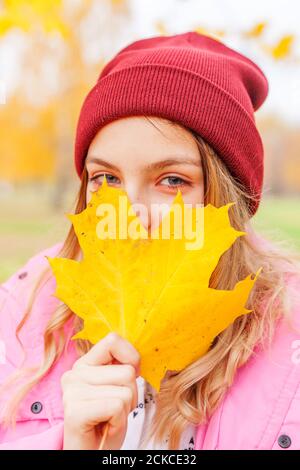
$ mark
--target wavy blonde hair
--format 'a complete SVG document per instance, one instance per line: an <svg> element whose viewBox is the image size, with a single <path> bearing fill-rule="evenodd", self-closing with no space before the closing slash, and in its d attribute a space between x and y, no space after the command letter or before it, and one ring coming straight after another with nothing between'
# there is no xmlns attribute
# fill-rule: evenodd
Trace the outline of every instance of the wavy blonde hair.
<svg viewBox="0 0 300 470"><path fill-rule="evenodd" d="M151 423L140 444L141 450L146 444L151 437L158 446L164 439L169 449L179 449L182 433L188 424L198 425L206 422L219 405L226 391L233 382L237 369L244 364L254 352L254 347L259 343L271 345L277 320L283 315L289 315L289 299L286 293L285 273L299 273L298 256L273 246L266 248L256 243L256 237L250 223L250 205L254 199L232 175L216 152L193 130L187 129L196 141L204 172L205 204L210 203L218 207L232 201L238 202L229 211L231 224L238 230L247 231L247 236L238 238L234 243L222 256L210 279L209 287L223 289L232 289L239 280L263 267L248 300L247 307L252 310L249 314L240 316L220 334L216 337L207 353L178 373L168 376L162 381L161 388L156 397L156 409ZM26 383L21 385L7 405L3 419L3 426L15 425L18 406L27 393L45 376L66 350L70 337L65 338L64 325L69 321L73 321L73 333L83 329L82 320L65 305L60 305L53 313L44 331L44 360L40 367L28 369L22 368L8 380L4 387L15 384L18 378L28 376ZM72 259L78 259L80 255L80 247L72 225L61 249L57 256ZM50 267L42 272L32 292L28 307L16 331L17 339L30 314L34 300L43 284L52 274ZM87 170L84 168L74 213L79 213L86 208L86 191L88 180ZM85 340L76 340L76 348L80 356L91 348L92 344ZM168 121L171 126L182 126L174 121ZM149 117L144 117L156 127Z"/></svg>

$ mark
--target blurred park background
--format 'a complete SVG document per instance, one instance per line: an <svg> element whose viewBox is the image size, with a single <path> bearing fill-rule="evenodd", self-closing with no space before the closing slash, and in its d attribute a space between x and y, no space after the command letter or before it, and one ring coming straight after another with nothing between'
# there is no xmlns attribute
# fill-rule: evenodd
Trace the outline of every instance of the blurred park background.
<svg viewBox="0 0 300 470"><path fill-rule="evenodd" d="M300 251L300 32L300 4L298 0L254 0L241 2L234 0L0 0L0 282L4 280L25 262L32 255L65 237L69 224L65 214L73 211L79 180L73 167L73 149L76 121L84 96L95 82L102 68L118 50L135 40L160 34L166 35L195 30L212 36L245 54L259 64L267 76L270 84L270 92L266 102L256 114L256 120L264 141L266 162L264 193L260 208L253 221L258 230L270 238L278 241L283 240Z"/></svg>

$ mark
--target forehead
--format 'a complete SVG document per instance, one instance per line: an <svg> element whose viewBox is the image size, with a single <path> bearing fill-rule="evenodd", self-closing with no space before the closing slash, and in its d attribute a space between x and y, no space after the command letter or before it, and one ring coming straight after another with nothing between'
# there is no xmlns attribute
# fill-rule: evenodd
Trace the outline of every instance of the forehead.
<svg viewBox="0 0 300 470"><path fill-rule="evenodd" d="M90 145L87 157L87 163L90 157L98 157L115 160L126 158L130 158L130 156L139 156L139 162L160 160L170 155L175 153L196 158L199 156L196 142L192 134L185 128L175 123L159 117L130 116L113 121L102 128L98 132Z"/></svg>

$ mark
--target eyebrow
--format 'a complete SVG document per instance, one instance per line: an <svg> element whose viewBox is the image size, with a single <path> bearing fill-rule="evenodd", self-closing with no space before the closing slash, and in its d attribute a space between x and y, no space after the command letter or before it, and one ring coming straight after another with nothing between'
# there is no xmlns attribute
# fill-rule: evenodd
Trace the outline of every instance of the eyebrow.
<svg viewBox="0 0 300 470"><path fill-rule="evenodd" d="M198 160L182 155L182 156L179 155L175 156L170 156L163 160L159 161L146 165L146 169L149 170L163 169L163 168L174 165L182 165L187 164L192 165L197 167L201 167L200 155ZM111 169L118 171L118 168L114 165L103 159L98 157L91 156L86 158L86 164L91 163L96 163L104 166Z"/></svg>

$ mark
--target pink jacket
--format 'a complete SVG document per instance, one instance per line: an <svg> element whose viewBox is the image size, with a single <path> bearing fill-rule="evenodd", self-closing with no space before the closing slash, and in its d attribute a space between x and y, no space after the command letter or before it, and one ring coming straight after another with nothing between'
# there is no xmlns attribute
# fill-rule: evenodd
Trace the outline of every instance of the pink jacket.
<svg viewBox="0 0 300 470"><path fill-rule="evenodd" d="M195 449L300 449L300 300L293 302L292 308L294 323L299 329L298 333L290 328L286 321L280 319L270 352L257 347L255 353L248 362L237 371L234 382L224 399L207 424L198 426L196 436ZM66 354L32 391L24 398L17 415L17 425L15 429L0 427L0 449L63 449L63 410L60 377L66 370L71 368L78 355L71 340ZM16 326L24 314L24 308L29 297L31 288L41 269L48 265L45 255L56 256L62 244L58 243L34 256L19 270L0 286L0 384L21 364L23 357L22 350L15 336ZM39 365L43 355L43 334L44 328L55 307L60 301L52 295L55 289L55 279L53 275L42 288L34 304L32 313L21 332L20 337L28 353L26 365ZM289 288L299 290L300 284L298 279L291 275L288 280ZM0 395L0 414L8 397L7 392Z"/></svg>

